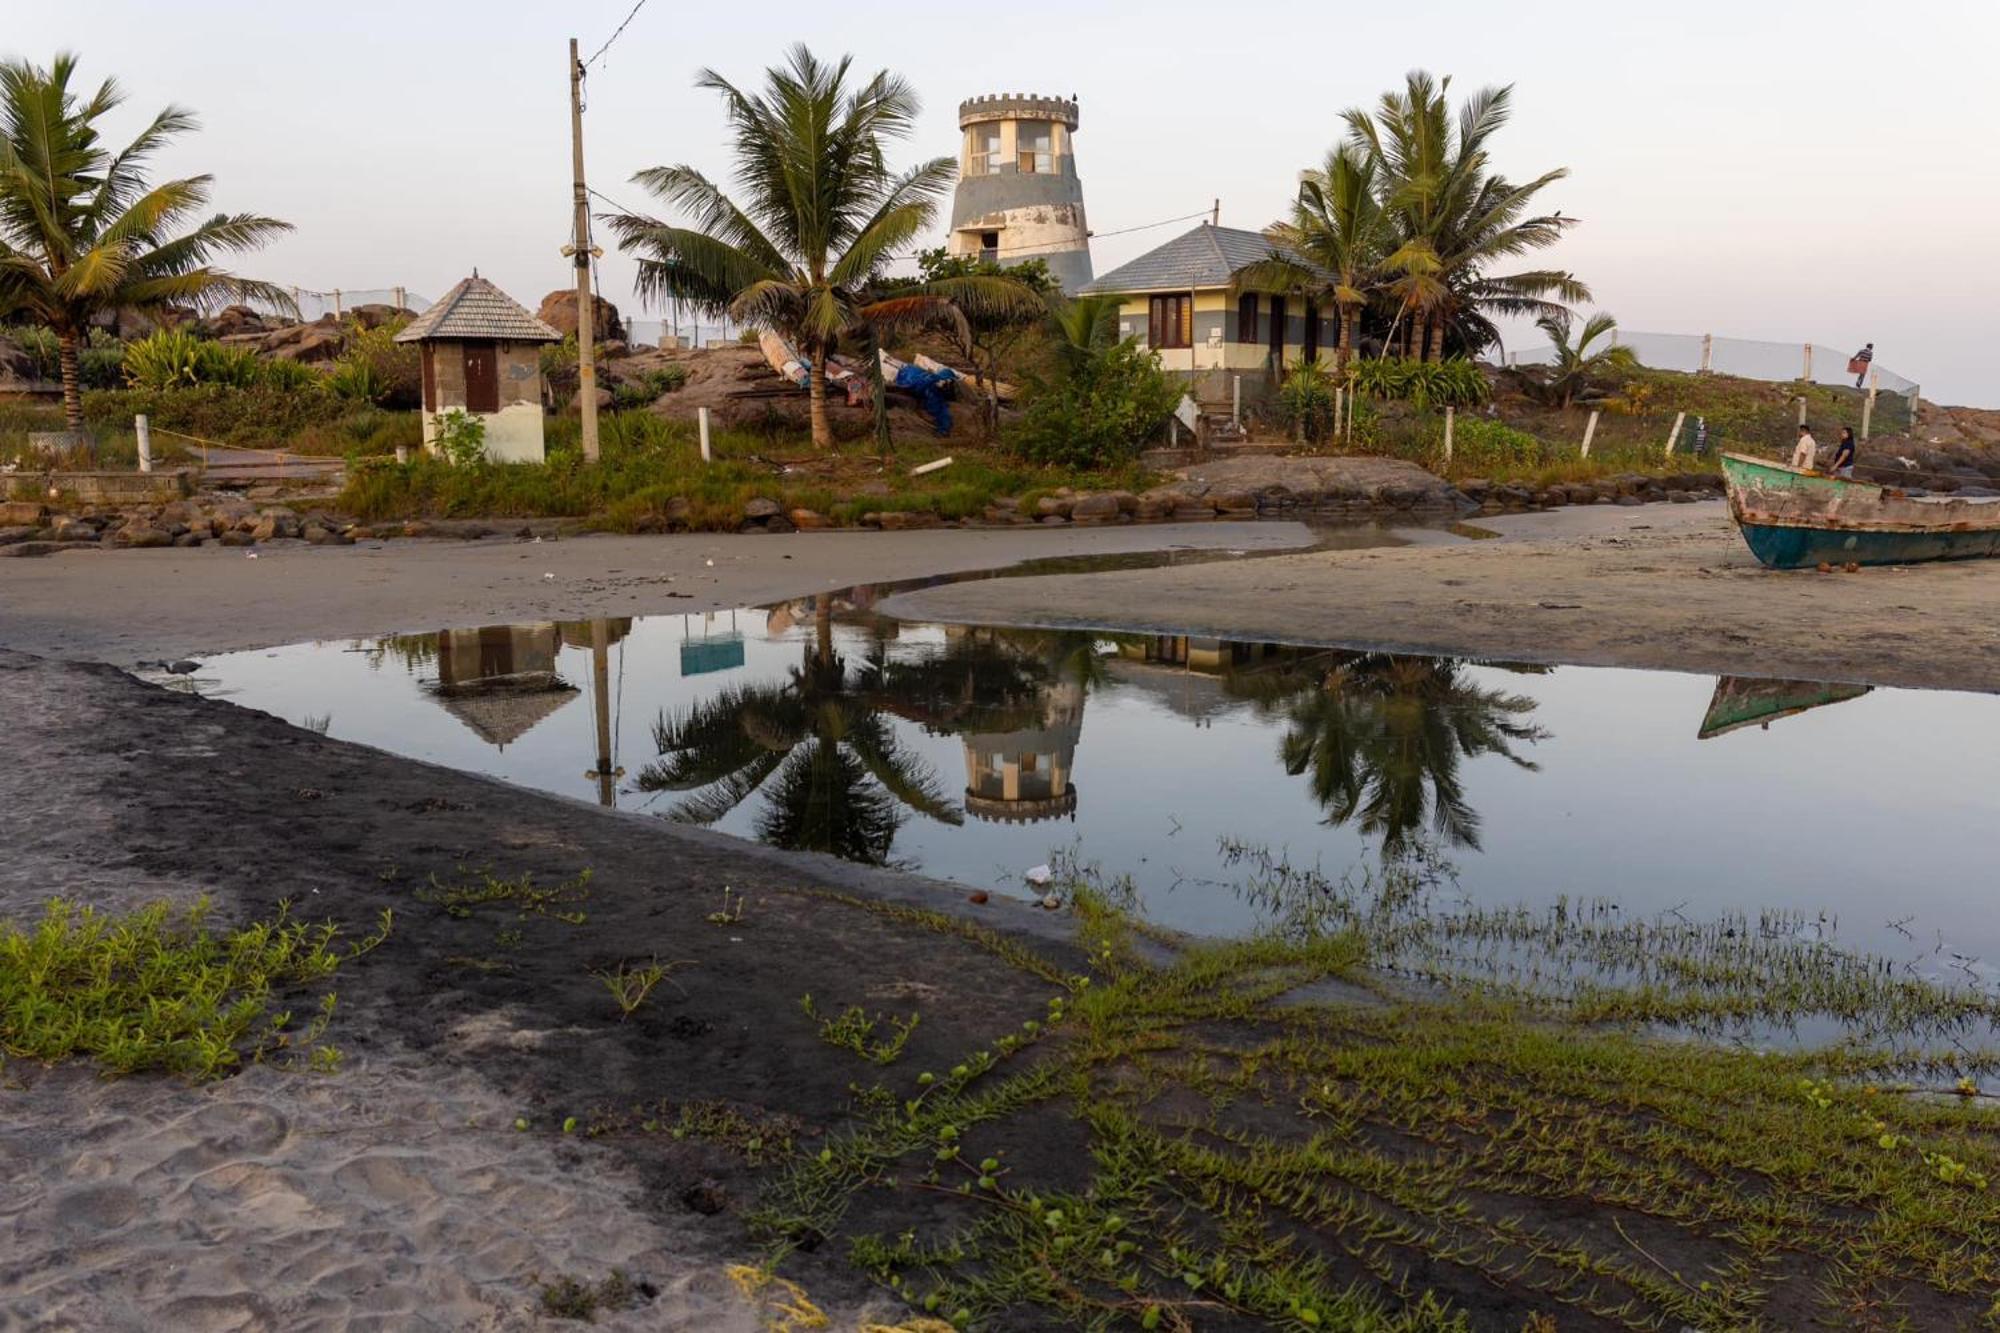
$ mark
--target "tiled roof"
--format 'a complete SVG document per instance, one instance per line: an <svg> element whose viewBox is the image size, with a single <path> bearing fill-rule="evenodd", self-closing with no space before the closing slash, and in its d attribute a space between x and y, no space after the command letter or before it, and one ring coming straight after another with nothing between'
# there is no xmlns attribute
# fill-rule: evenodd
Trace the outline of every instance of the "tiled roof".
<svg viewBox="0 0 2000 1333"><path fill-rule="evenodd" d="M477 273L462 281L394 337L398 343L435 339L488 339L531 342L559 342L562 336Z"/></svg>
<svg viewBox="0 0 2000 1333"><path fill-rule="evenodd" d="M1227 286L1235 273L1252 264L1275 257L1286 257L1300 263L1306 262L1278 246L1260 232L1203 224L1081 287L1080 294L1093 294L1176 291Z"/></svg>

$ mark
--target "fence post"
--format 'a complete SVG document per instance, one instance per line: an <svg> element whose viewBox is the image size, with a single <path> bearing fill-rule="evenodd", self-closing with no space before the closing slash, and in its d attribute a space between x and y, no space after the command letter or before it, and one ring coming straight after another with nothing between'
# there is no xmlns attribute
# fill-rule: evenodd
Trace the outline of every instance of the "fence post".
<svg viewBox="0 0 2000 1333"><path fill-rule="evenodd" d="M1452 462L1454 446L1454 428L1455 410L1453 406L1448 405L1445 410L1443 454L1445 463L1448 467Z"/></svg>
<svg viewBox="0 0 2000 1333"><path fill-rule="evenodd" d="M1860 437L1864 442L1870 438L1873 412L1877 395L1877 372L1871 367L1868 377L1868 389L1864 404Z"/></svg>
<svg viewBox="0 0 2000 1333"><path fill-rule="evenodd" d="M1797 424L1804 427L1807 423L1807 398L1803 395L1799 395L1796 400L1798 405L1798 417Z"/></svg>
<svg viewBox="0 0 2000 1333"><path fill-rule="evenodd" d="M1586 426L1581 448L1581 457L1588 458L1591 444L1599 417L1599 410L1592 410Z"/></svg>
<svg viewBox="0 0 2000 1333"><path fill-rule="evenodd" d="M1813 346L1807 342L1803 347L1803 367L1801 379L1808 383L1813 381Z"/></svg>
<svg viewBox="0 0 2000 1333"><path fill-rule="evenodd" d="M138 462L138 470L143 473L150 473L153 469L149 421L145 414L137 414L134 419L134 424Z"/></svg>
<svg viewBox="0 0 2000 1333"><path fill-rule="evenodd" d="M342 294L340 289L333 289L331 294L334 302L334 314L337 321L344 317L342 302Z"/></svg>
<svg viewBox="0 0 2000 1333"><path fill-rule="evenodd" d="M700 454L702 460L705 464L711 462L710 429L709 409L705 406L698 409L698 427Z"/></svg>
<svg viewBox="0 0 2000 1333"><path fill-rule="evenodd" d="M1671 457L1673 453L1687 413L1684 410L1678 413L1666 442L1665 452L1666 456Z"/></svg>
<svg viewBox="0 0 2000 1333"><path fill-rule="evenodd" d="M1232 383L1232 424L1240 429L1241 421L1241 378L1239 373L1231 375Z"/></svg>
<svg viewBox="0 0 2000 1333"><path fill-rule="evenodd" d="M407 298L406 289L398 284L393 290L394 303L398 309L407 308Z"/></svg>
<svg viewBox="0 0 2000 1333"><path fill-rule="evenodd" d="M1701 356L1699 369L1699 373L1708 373L1712 372L1713 335L1705 333L1702 338Z"/></svg>

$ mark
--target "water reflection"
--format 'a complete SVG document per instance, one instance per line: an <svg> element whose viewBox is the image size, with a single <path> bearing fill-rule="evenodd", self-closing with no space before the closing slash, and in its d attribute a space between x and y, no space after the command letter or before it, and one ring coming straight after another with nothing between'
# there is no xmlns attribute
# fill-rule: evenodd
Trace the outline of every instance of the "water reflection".
<svg viewBox="0 0 2000 1333"><path fill-rule="evenodd" d="M1801 714L1814 708L1858 698L1871 692L1869 686L1798 680L1720 676L1697 734L1704 740L1754 725L1767 730L1772 721Z"/></svg>

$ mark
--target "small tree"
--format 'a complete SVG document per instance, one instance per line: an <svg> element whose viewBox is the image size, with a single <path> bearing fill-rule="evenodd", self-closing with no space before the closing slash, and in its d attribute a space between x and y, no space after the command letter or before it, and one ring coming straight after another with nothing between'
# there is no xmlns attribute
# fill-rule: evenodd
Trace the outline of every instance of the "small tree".
<svg viewBox="0 0 2000 1333"><path fill-rule="evenodd" d="M1631 347L1610 342L1591 350L1598 340L1614 336L1617 325L1611 313L1601 311L1587 318L1574 342L1570 341L1571 321L1568 315L1544 315L1536 324L1550 339L1555 352L1549 373L1539 386L1543 395L1566 409L1571 406L1578 392L1599 376L1636 370L1641 364Z"/></svg>
<svg viewBox="0 0 2000 1333"><path fill-rule="evenodd" d="M212 178L204 174L150 185L143 172L147 159L174 137L197 127L192 112L170 105L130 143L114 153L102 144L97 123L124 100L117 83L107 79L86 99L70 89L78 57L62 52L46 70L20 59L0 64L0 310L19 312L49 327L57 338L66 423L71 431L83 430L81 353L93 318L110 312L198 309L255 298L289 309L292 301L280 288L223 271L208 261L218 254L251 250L289 229L289 224L254 214L222 214L188 225L207 204Z"/></svg>
<svg viewBox="0 0 2000 1333"><path fill-rule="evenodd" d="M1183 392L1160 367L1158 356L1129 339L1104 345L1101 312L1081 300L1070 305L1058 317L1058 326L1067 336L1058 343L1058 371L1052 380L1037 385L1013 441L1022 454L1037 462L1078 467L1099 467L1130 460L1167 420Z"/></svg>
<svg viewBox="0 0 2000 1333"><path fill-rule="evenodd" d="M972 368L975 384L981 396L981 422L984 435L990 439L998 433L999 413L998 366L1029 333L1046 323L1048 301L1059 292L1059 282L1043 260L1036 258L1008 267L971 256L949 254L941 247L919 254L920 279L925 288L948 298L970 278L1017 284L1027 298L1011 304L974 301L956 302L963 307L964 320L946 325L946 334L957 351Z"/></svg>

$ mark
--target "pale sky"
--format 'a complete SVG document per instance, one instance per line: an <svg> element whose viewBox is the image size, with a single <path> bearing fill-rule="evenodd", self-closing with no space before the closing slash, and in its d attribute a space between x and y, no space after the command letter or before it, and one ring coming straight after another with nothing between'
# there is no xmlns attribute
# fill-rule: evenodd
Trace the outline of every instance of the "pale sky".
<svg viewBox="0 0 2000 1333"><path fill-rule="evenodd" d="M2000 267L1986 251L2000 225L2000 166L1991 60L2000 43L2000 3L1959 0L1676 1L1650 5L1561 2L1350 4L1017 1L988 7L650 1L591 73L585 130L591 183L635 207L649 203L628 177L643 166L684 162L727 176L718 99L691 86L703 65L753 87L792 41L906 74L926 101L920 131L898 161L957 152L956 103L986 91L1076 94L1082 101L1076 153L1092 227L1103 233L1220 205L1225 224L1256 228L1281 215L1297 176L1339 136L1339 110L1373 100L1413 66L1452 76L1455 90L1514 82L1516 119L1494 142L1495 165L1516 179L1568 165L1546 201L1585 221L1549 258L1575 271L1629 330L1877 346L1879 361L1941 401L2000 406ZM127 135L165 101L197 110L204 126L161 160L164 170L214 173L218 207L269 212L298 231L240 266L259 277L310 288L404 287L434 297L475 266L529 305L565 281L569 199L566 38L594 51L626 15L632 0L285 3L205 0L174 6L112 0L0 0L0 51L45 63L59 47L80 50L89 81L115 74L131 94L113 127ZM1100 239L1092 253L1100 274L1175 234L1177 226ZM603 293L637 318L629 264L607 244Z"/></svg>

